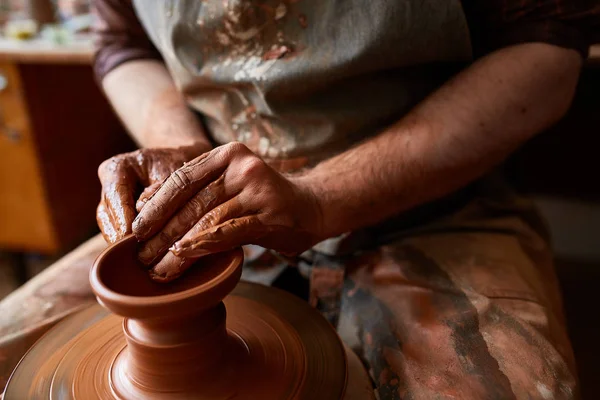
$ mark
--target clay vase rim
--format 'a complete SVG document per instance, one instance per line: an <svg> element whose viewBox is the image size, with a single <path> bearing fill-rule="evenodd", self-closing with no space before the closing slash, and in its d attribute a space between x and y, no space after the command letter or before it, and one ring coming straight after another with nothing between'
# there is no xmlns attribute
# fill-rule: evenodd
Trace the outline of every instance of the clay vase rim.
<svg viewBox="0 0 600 400"><path fill-rule="evenodd" d="M219 303L239 282L244 257L243 250L239 248L229 251L227 256L229 259L227 265L220 274L213 279L188 289L172 293L160 295L143 296L124 294L113 290L106 285L101 277L101 273L104 267L106 258L121 246L134 246L131 242L137 243L135 236L131 234L112 244L101 253L94 262L89 275L89 279L92 290L100 304L114 313L125 317L136 318L152 318L158 315L164 315L167 310L175 316L182 310L189 309L190 304L195 306L197 312L198 304L203 304L202 309L207 309Z"/></svg>

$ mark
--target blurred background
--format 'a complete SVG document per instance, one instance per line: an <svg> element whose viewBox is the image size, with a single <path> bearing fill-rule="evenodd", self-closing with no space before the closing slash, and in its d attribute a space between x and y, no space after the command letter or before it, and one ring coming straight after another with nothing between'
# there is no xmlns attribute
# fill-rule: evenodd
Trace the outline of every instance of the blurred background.
<svg viewBox="0 0 600 400"><path fill-rule="evenodd" d="M133 145L103 96L94 78L91 65L93 56L91 30L90 0L0 0L0 297L3 297L59 257L96 232L95 213L100 187L96 173L99 163L115 154L133 149Z"/></svg>
<svg viewBox="0 0 600 400"><path fill-rule="evenodd" d="M100 192L96 171L99 164L111 156L134 148L93 78L90 0L0 0L0 299L77 245L98 232L94 215ZM570 112L561 122L523 147L508 163L509 171L519 184L519 189L532 195L548 220L553 236L558 271L563 291L570 334L577 359L584 398L594 398L600 391L596 377L600 371L600 312L596 286L600 281L600 166L600 40L590 50L590 57L584 68L575 100Z"/></svg>

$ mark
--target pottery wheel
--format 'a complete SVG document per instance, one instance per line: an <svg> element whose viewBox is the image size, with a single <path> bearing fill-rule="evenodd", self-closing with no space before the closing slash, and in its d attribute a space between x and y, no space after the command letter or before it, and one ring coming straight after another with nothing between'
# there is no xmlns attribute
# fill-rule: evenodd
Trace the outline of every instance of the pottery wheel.
<svg viewBox="0 0 600 400"><path fill-rule="evenodd" d="M227 327L230 339L236 342L231 344L228 356L235 360L218 373L213 385L208 385L201 398L212 399L248 398L244 393L252 393L251 398L262 399L341 399L346 383L346 360L343 346L331 326L314 310L301 300L283 291L254 284L241 282L224 301L227 311ZM120 398L117 382L125 367L119 361L126 345L123 330L123 318L112 314L97 304L66 319L43 336L26 355L13 373L6 390L5 399L101 399ZM161 393L156 398L182 398L181 394ZM253 319L253 324L244 323Z"/></svg>

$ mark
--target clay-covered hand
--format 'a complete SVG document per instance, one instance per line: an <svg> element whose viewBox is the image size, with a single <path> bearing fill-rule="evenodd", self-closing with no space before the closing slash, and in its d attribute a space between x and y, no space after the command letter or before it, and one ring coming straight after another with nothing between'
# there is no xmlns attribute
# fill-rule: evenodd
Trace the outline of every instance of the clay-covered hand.
<svg viewBox="0 0 600 400"><path fill-rule="evenodd" d="M97 209L97 222L104 237L109 243L113 243L131 232L132 223L137 213L165 179L174 171L181 167L184 163L205 152L210 150L206 144L199 144L175 148L154 148L142 149L132 152L118 155L103 162L98 169L98 173L102 187L101 200ZM137 202L134 200L141 191Z"/></svg>
<svg viewBox="0 0 600 400"><path fill-rule="evenodd" d="M300 180L285 177L274 170L241 143L231 143L215 149L194 159L173 173L143 207L133 223L133 232L139 240L144 242L139 253L140 260L151 267L151 276L157 281L169 281L180 275L199 257L209 254L228 250L246 244L255 244L287 254L298 254L321 240L321 212L319 204L309 187L299 184Z"/></svg>

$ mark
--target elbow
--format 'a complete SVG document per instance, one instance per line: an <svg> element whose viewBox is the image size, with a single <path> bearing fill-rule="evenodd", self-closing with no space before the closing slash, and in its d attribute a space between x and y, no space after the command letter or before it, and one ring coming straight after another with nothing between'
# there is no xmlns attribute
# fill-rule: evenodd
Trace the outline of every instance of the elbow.
<svg viewBox="0 0 600 400"><path fill-rule="evenodd" d="M107 39L96 40L93 63L93 69L97 82L101 84L107 74L121 65L134 60L162 60L161 56L155 48L148 43L142 43L136 44L129 40L121 40L114 38L108 41Z"/></svg>
<svg viewBox="0 0 600 400"><path fill-rule="evenodd" d="M578 83L583 60L580 54L573 50L559 48L555 48L551 61L552 65L548 75L548 90L550 91L547 105L548 109L549 123L553 124L565 116L570 108L574 98Z"/></svg>
<svg viewBox="0 0 600 400"><path fill-rule="evenodd" d="M526 140L549 128L561 119L568 113L574 98L583 62L581 55L577 51L546 44L537 43L520 46L526 51L528 63L528 78L522 87L528 93L520 97L521 101L515 102L516 112L521 114L523 118L519 119L523 125L519 130L525 136L521 138Z"/></svg>
<svg viewBox="0 0 600 400"><path fill-rule="evenodd" d="M135 14L131 0L94 0L92 4L92 12L95 16L95 21L92 28L94 40L94 52L93 67L96 79L100 84L109 72L127 61L141 59L161 59L160 55L149 39Z"/></svg>

